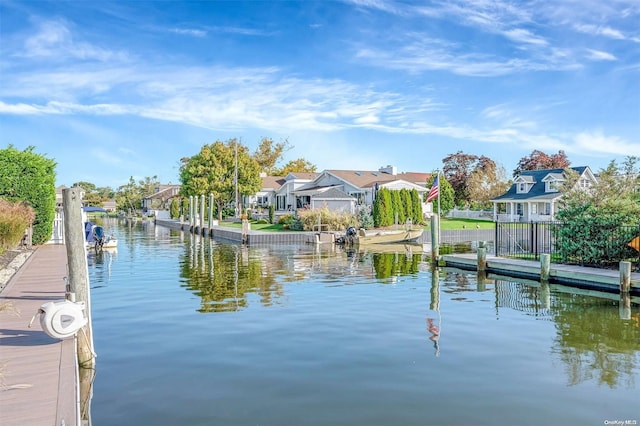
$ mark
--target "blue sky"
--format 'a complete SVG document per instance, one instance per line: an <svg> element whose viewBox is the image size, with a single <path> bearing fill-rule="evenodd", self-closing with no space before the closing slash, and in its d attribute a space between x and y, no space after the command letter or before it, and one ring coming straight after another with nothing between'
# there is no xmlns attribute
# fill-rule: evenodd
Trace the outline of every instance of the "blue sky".
<svg viewBox="0 0 640 426"><path fill-rule="evenodd" d="M393 164L401 171L431 171L441 166L443 157L457 151L490 157L511 173L519 159L538 149L550 154L564 149L573 166L590 165L595 171L628 155L640 155L640 3L636 0L560 0L552 1L450 0L423 2L372 0L320 1L184 2L158 1L0 1L0 146L31 147L57 161L57 183L69 185L79 180L116 188L130 179L156 175L164 183L179 181L179 159L196 154L204 144L236 137L253 151L263 136L292 144L284 160L303 157L322 169L374 169Z"/></svg>

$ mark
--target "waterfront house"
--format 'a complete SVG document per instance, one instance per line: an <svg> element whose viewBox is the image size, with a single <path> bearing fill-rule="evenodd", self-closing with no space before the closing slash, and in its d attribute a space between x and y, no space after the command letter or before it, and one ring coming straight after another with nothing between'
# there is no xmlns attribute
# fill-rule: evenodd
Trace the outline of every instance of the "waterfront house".
<svg viewBox="0 0 640 426"><path fill-rule="evenodd" d="M519 222L540 221L554 221L557 204L561 197L559 189L566 179L566 173L564 169L545 169L539 170L523 171L514 179L514 183L506 193L492 200L494 208L493 217L495 221ZM582 188L587 189L596 183L596 177L588 166L570 168L579 174L579 178L576 185Z"/></svg>
<svg viewBox="0 0 640 426"><path fill-rule="evenodd" d="M290 173L284 177L262 176L262 191L244 200L254 209L266 208L270 205L274 205L276 214L282 214L300 209L314 209L326 207L334 211L349 212L353 213L362 206L371 206L375 199L376 191L382 188L397 190L405 189L409 190L416 189L422 200L428 189L425 182L431 177L429 173L406 172L398 173L395 166L387 166L374 171L356 170L325 170L320 173ZM430 213L430 204L423 204L423 213Z"/></svg>
<svg viewBox="0 0 640 426"><path fill-rule="evenodd" d="M170 204L173 198L174 198L180 194L181 185L170 184L162 185L163 184L156 186L154 193L146 195L142 200L142 205L143 211L153 210L169 210Z"/></svg>

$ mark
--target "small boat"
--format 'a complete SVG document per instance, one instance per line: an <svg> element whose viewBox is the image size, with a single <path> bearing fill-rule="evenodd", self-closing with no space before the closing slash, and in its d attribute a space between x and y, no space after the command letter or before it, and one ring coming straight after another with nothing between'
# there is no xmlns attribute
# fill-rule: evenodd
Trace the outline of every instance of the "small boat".
<svg viewBox="0 0 640 426"><path fill-rule="evenodd" d="M105 235L104 228L92 222L88 221L85 224L85 237L87 248L94 248L97 250L108 249L112 249L117 248L117 239L110 235L109 236Z"/></svg>
<svg viewBox="0 0 640 426"><path fill-rule="evenodd" d="M367 230L363 229L357 230L353 227L348 227L345 238L340 238L340 243L352 245L357 244L365 245L370 244L410 243L416 242L423 233L423 229L419 228L412 228L408 227L403 229L377 229Z"/></svg>

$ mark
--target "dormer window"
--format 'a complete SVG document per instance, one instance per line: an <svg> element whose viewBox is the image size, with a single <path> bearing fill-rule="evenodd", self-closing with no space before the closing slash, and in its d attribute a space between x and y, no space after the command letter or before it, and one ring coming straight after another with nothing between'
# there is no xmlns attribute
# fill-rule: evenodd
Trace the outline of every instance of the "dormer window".
<svg viewBox="0 0 640 426"><path fill-rule="evenodd" d="M545 182L545 192L558 192L560 184L560 182L555 180L550 180Z"/></svg>
<svg viewBox="0 0 640 426"><path fill-rule="evenodd" d="M528 191L528 186L526 183L522 182L517 184L517 193L527 193Z"/></svg>

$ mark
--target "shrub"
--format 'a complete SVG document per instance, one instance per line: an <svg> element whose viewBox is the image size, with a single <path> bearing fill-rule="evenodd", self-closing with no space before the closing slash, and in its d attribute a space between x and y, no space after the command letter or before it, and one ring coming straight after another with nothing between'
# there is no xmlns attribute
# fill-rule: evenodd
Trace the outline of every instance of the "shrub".
<svg viewBox="0 0 640 426"><path fill-rule="evenodd" d="M275 209L274 205L269 205L268 212L269 219L269 223L273 224L274 223Z"/></svg>
<svg viewBox="0 0 640 426"><path fill-rule="evenodd" d="M6 250L15 248L23 238L25 230L35 220L35 213L33 209L24 202L20 202L12 203L0 198L0 255L4 253Z"/></svg>
<svg viewBox="0 0 640 426"><path fill-rule="evenodd" d="M349 226L360 227L360 223L355 215L347 213L340 213L331 211L326 206L320 209L300 211L298 213L298 219L302 225L303 230L314 230L314 226L318 224L318 218L320 215L320 223L327 226L329 230L338 231L342 231L349 227Z"/></svg>
<svg viewBox="0 0 640 426"><path fill-rule="evenodd" d="M34 147L29 147L21 152L10 145L7 149L0 149L0 195L9 201L27 201L35 212L35 218L33 222L33 233L32 238L34 244L42 244L51 238L56 203L55 184L55 161L47 158L34 152Z"/></svg>
<svg viewBox="0 0 640 426"><path fill-rule="evenodd" d="M180 204L176 198L173 198L170 205L170 215L171 219L177 219L180 215Z"/></svg>
<svg viewBox="0 0 640 426"><path fill-rule="evenodd" d="M374 224L373 217L369 208L363 208L358 212L357 217L361 227L365 229L370 229L374 227Z"/></svg>
<svg viewBox="0 0 640 426"><path fill-rule="evenodd" d="M291 225L291 224L294 220L294 218L292 214L288 214L281 216L278 221L278 224L285 225Z"/></svg>
<svg viewBox="0 0 640 426"><path fill-rule="evenodd" d="M260 219L255 222L258 224L269 224L270 222L266 219Z"/></svg>

